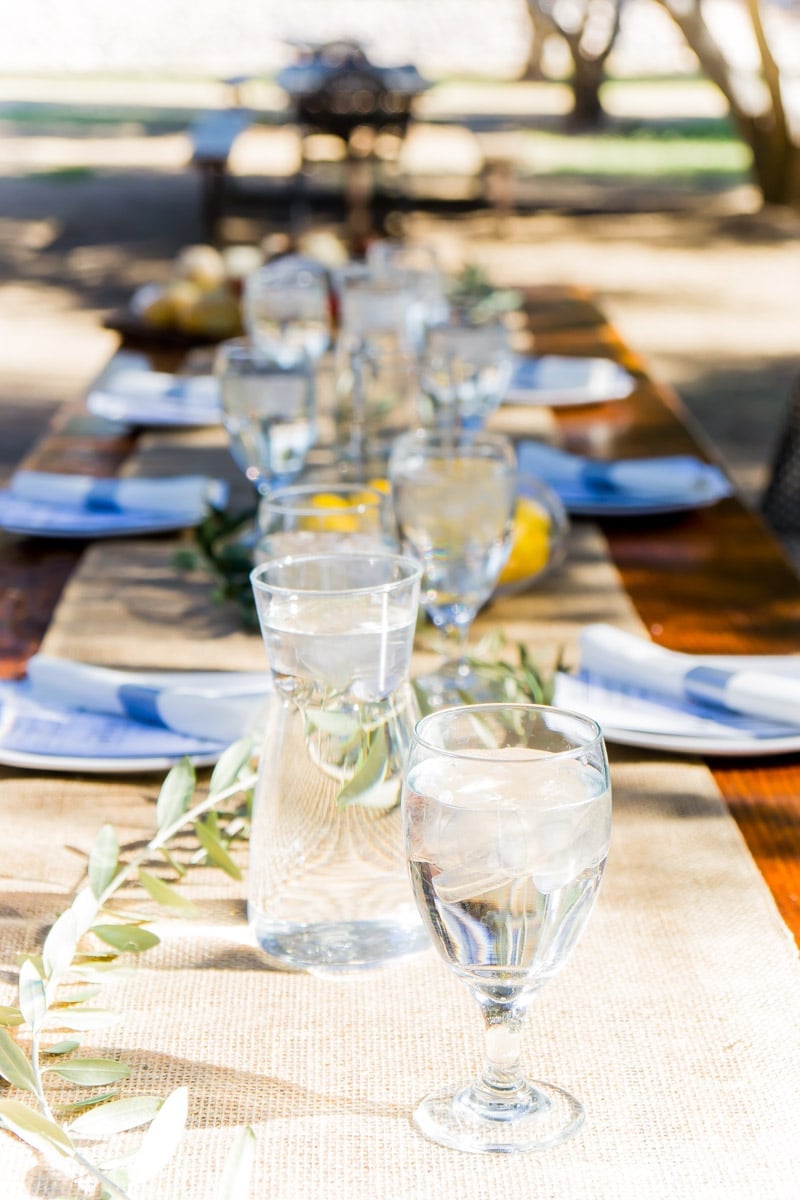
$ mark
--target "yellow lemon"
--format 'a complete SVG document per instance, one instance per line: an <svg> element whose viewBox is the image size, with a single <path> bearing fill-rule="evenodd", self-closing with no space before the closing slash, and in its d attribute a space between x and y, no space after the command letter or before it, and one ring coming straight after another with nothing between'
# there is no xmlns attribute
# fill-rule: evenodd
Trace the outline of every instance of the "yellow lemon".
<svg viewBox="0 0 800 1200"><path fill-rule="evenodd" d="M498 581L500 585L514 583L536 575L546 566L550 555L550 519L548 513L540 506L527 498L519 498L515 514L513 542L511 552Z"/></svg>
<svg viewBox="0 0 800 1200"><path fill-rule="evenodd" d="M341 513L331 513L330 510L344 509L348 507L346 500L333 493L321 493L314 494L310 501L312 507L326 510L326 515L317 517L307 517L303 519L302 528L314 531L348 533L357 532L358 526L358 517L345 512Z"/></svg>

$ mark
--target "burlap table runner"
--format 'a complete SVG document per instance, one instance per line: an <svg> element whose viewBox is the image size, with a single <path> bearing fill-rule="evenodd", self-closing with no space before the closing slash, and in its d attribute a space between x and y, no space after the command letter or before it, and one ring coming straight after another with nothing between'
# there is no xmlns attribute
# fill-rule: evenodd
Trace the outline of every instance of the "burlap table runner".
<svg viewBox="0 0 800 1200"><path fill-rule="evenodd" d="M142 957L134 973L110 984L102 1002L123 1014L119 1025L84 1039L84 1049L119 1056L134 1069L124 1094L166 1094L183 1083L190 1089L190 1127L179 1154L162 1175L139 1194L168 1200L213 1200L235 1128L250 1123L257 1133L257 1161L249 1196L286 1200L313 1195L324 1200L408 1200L423 1195L449 1200L491 1200L498 1196L561 1200L686 1200L718 1197L787 1200L800 1196L800 1046L800 965L785 927L707 769L699 762L612 747L615 816L612 850L600 900L573 960L541 993L530 1012L523 1053L531 1074L568 1087L588 1110L585 1127L570 1144L537 1156L469 1156L428 1144L409 1120L416 1101L438 1083L468 1078L480 1065L483 1032L476 1004L432 952L400 966L341 982L271 971L243 939L243 886L204 871L188 886L204 912L200 922L161 922L162 945ZM66 592L45 645L49 652L122 665L261 668L260 640L239 632L229 614L208 604L206 579L177 577L169 541L131 541L92 548ZM123 840L149 834L158 778L104 780L4 772L0 780L5 852L2 871L0 1002L11 1003L17 954L33 950L81 877L85 852L103 821L112 821ZM596 529L576 524L566 565L532 592L495 603L480 619L483 630L497 623L546 662L560 645L570 651L582 622L601 619L640 629ZM83 1195L28 1148L0 1133L1 1200Z"/></svg>

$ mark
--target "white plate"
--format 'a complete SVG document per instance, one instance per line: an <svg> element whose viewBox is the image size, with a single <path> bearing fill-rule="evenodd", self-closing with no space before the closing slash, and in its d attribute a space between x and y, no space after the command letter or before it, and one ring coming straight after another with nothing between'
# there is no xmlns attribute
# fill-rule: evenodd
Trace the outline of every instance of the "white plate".
<svg viewBox="0 0 800 1200"><path fill-rule="evenodd" d="M616 744L660 750L679 754L729 758L774 756L800 752L800 732L794 735L765 738L751 738L743 735L741 740L734 743L709 738L676 736L629 729L618 729L613 726L602 726L605 740Z"/></svg>
<svg viewBox="0 0 800 1200"><path fill-rule="evenodd" d="M578 676L558 674L554 703L586 714L597 720L609 742L677 753L715 757L761 757L800 752L800 729L757 721L751 718L690 706L674 706L637 690L617 688L595 679L590 682ZM800 656L773 657L767 656L699 656L697 662L722 668L740 669L759 667L800 679Z"/></svg>
<svg viewBox="0 0 800 1200"><path fill-rule="evenodd" d="M27 681L0 681L0 765L45 771L114 774L165 771L187 756L197 767L214 764L225 749L225 744L179 734L159 726L150 726L122 717L64 709L54 704L38 700ZM156 686L224 686L232 674L224 672L141 672L141 677ZM75 754L75 744L87 746L86 754Z"/></svg>
<svg viewBox="0 0 800 1200"><path fill-rule="evenodd" d="M551 407L567 407L621 400L629 396L636 386L636 381L625 369L610 359L549 356L519 358L504 399L505 403L525 405L539 405Z"/></svg>
<svg viewBox="0 0 800 1200"><path fill-rule="evenodd" d="M142 757L126 758L106 757L100 758L73 756L58 756L10 751L0 746L0 764L7 767L66 773L113 774L149 773L167 771L183 759L183 755L172 757ZM212 766L220 756L221 751L213 755L187 756L195 767Z"/></svg>
<svg viewBox="0 0 800 1200"><path fill-rule="evenodd" d="M733 493L732 485L728 481L709 474L678 494L640 498L624 497L611 493L593 500L578 494L571 496L568 491L556 489L568 513L577 516L595 516L602 517L659 515L693 510L712 506Z"/></svg>
<svg viewBox="0 0 800 1200"><path fill-rule="evenodd" d="M174 531L197 526L205 514L196 510L192 512L112 512L49 504L14 496L9 492L1 492L0 497L0 528L10 533L25 536L80 539L108 538Z"/></svg>
<svg viewBox="0 0 800 1200"><path fill-rule="evenodd" d="M125 367L111 375L88 394L85 405L93 415L131 425L170 427L194 427L220 424L222 419L218 381L211 375L183 376Z"/></svg>

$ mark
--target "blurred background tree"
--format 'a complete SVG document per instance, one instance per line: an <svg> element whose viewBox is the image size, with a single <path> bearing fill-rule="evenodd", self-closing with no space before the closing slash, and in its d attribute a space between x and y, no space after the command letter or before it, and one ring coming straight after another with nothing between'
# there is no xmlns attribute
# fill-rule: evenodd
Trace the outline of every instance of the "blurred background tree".
<svg viewBox="0 0 800 1200"><path fill-rule="evenodd" d="M532 47L526 71L526 78L541 78L543 74L543 54L548 37L560 37L566 44L572 64L571 84L574 99L569 122L574 126L584 128L599 125L605 116L600 97L600 89L606 74L606 64L619 31L623 0L526 0L532 31Z"/></svg>
<svg viewBox="0 0 800 1200"><path fill-rule="evenodd" d="M654 0L676 24L699 63L700 70L725 96L736 131L752 152L752 173L765 203L800 207L800 112L792 111L779 51L780 38L771 33L771 19L780 6L778 0L740 0L751 50L749 62L732 53L733 39L709 21L711 0ZM550 38L562 39L568 49L572 67L570 82L574 97L569 123L578 127L598 127L605 116L600 92L606 77L608 60L619 33L625 0L525 0L533 32L526 78L542 78L545 48ZM788 1L799 6L800 0Z"/></svg>
<svg viewBox="0 0 800 1200"><path fill-rule="evenodd" d="M681 30L687 42L698 58L702 71L720 89L729 104L731 115L740 135L752 151L754 177L766 203L800 207L800 113L792 113L788 106L784 77L776 50L770 42L768 26L771 5L769 0L742 0L747 13L756 52L755 69L745 69L731 59L718 35L710 27L707 19L708 5L702 0L656 0L665 8Z"/></svg>

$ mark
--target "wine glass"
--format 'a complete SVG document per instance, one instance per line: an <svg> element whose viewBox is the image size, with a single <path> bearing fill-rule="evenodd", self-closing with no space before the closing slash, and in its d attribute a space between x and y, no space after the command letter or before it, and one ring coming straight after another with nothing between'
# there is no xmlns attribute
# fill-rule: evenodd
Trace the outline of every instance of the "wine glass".
<svg viewBox="0 0 800 1200"><path fill-rule="evenodd" d="M243 319L246 332L255 346L267 357L287 368L308 359L315 365L330 345L330 292L324 267L312 260L296 255L287 255L275 259L245 277L243 289Z"/></svg>
<svg viewBox="0 0 800 1200"><path fill-rule="evenodd" d="M431 325L447 321L451 312L446 293L444 275L433 248L423 243L383 240L376 240L367 247L365 262L374 278L397 280L413 295L414 301L406 310L406 317L412 342L416 350L420 350L424 342L426 329Z"/></svg>
<svg viewBox="0 0 800 1200"><path fill-rule="evenodd" d="M289 481L302 470L311 447L316 441L317 432L312 368L307 359L285 364L265 356L244 337L220 343L215 356L214 370L219 382L223 423L228 435L230 450L235 462L259 492L263 492L278 481Z"/></svg>
<svg viewBox="0 0 800 1200"><path fill-rule="evenodd" d="M319 481L274 488L267 492L259 503L257 522L258 531L254 557L256 564L286 556L330 553L391 551L397 549L397 534L390 497L383 491L362 484Z"/></svg>
<svg viewBox="0 0 800 1200"><path fill-rule="evenodd" d="M510 383L515 359L507 326L499 319L473 324L454 318L449 321L431 326L427 329L420 358L419 418L422 424L446 428L461 425L472 428L481 428L489 416L499 405Z"/></svg>
<svg viewBox="0 0 800 1200"><path fill-rule="evenodd" d="M526 1080L520 1067L522 1021L537 989L563 967L583 931L597 895L608 852L611 821L611 793L606 749L597 723L582 715L542 705L489 704L457 707L433 713L418 722L407 761L402 802L405 846L416 902L435 948L476 998L485 1022L485 1064L480 1078L427 1096L416 1109L415 1121L425 1136L441 1144L472 1152L509 1152L538 1150L561 1143L577 1131L585 1116L580 1102L556 1085Z"/></svg>
<svg viewBox="0 0 800 1200"><path fill-rule="evenodd" d="M425 686L437 694L474 692L478 683L464 655L470 628L479 609L489 598L510 551L513 535L517 485L516 462L512 441L503 434L461 429L447 432L419 429L398 438L389 459L389 477L401 546L423 564L421 603L430 619L454 646L454 656L425 679Z"/></svg>

